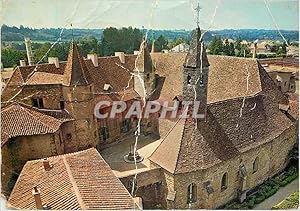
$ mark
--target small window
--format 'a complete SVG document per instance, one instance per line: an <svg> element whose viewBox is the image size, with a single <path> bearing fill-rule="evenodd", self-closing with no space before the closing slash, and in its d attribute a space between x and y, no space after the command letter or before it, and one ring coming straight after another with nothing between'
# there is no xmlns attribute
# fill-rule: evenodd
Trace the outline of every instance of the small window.
<svg viewBox="0 0 300 211"><path fill-rule="evenodd" d="M63 110L64 110L65 106L64 101L62 99L60 102L60 109Z"/></svg>
<svg viewBox="0 0 300 211"><path fill-rule="evenodd" d="M259 160L258 157L256 157L253 163L253 169L252 173L253 173L257 172L258 168L258 164Z"/></svg>
<svg viewBox="0 0 300 211"><path fill-rule="evenodd" d="M284 86L288 85L287 84L287 82L284 82Z"/></svg>
<svg viewBox="0 0 300 211"><path fill-rule="evenodd" d="M188 203L192 203L196 202L197 198L197 188L196 184L193 183L189 185L188 188L188 193L187 200L188 198L187 203L190 204Z"/></svg>
<svg viewBox="0 0 300 211"><path fill-rule="evenodd" d="M191 84L191 76L189 74L187 77L187 83L190 84Z"/></svg>
<svg viewBox="0 0 300 211"><path fill-rule="evenodd" d="M227 189L228 181L228 173L227 172L223 174L221 182L221 192Z"/></svg>
<svg viewBox="0 0 300 211"><path fill-rule="evenodd" d="M40 108L44 108L43 101L43 99L41 98L32 98L32 105L35 107Z"/></svg>
<svg viewBox="0 0 300 211"><path fill-rule="evenodd" d="M109 137L109 132L107 127L101 127L100 130L100 138L102 141L106 141Z"/></svg>
<svg viewBox="0 0 300 211"><path fill-rule="evenodd" d="M148 72L146 76L148 80L149 78L150 80L150 74Z"/></svg>

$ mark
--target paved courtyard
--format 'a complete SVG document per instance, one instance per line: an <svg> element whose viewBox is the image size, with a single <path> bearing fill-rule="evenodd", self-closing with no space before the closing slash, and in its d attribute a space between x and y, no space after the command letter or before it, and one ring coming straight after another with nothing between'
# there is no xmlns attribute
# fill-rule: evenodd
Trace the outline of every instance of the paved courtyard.
<svg viewBox="0 0 300 211"><path fill-rule="evenodd" d="M101 151L101 154L106 161L110 166L117 177L120 178L135 174L137 171L137 173L149 170L150 162L148 158L154 151L159 145L168 132L171 130L176 121L166 120L160 120L160 134L161 138L160 139L150 136L140 136L138 140L137 151L144 159L143 161L137 164L137 170L135 167L134 163L128 163L124 161L124 156L128 154L131 145L135 143L135 138L134 136L126 138L120 142L113 145Z"/></svg>

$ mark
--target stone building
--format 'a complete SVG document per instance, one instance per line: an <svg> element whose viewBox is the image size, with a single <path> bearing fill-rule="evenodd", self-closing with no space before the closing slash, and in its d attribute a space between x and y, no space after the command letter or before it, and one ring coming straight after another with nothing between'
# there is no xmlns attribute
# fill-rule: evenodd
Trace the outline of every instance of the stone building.
<svg viewBox="0 0 300 211"><path fill-rule="evenodd" d="M65 129L70 127L74 119L67 112L59 110L54 110L38 109L24 104L14 103L1 109L1 121L2 125L1 130L1 153L2 157L1 168L1 176L2 192L5 196L9 195L15 181L23 166L28 160L63 154L68 146L68 142L64 142L63 137L69 132Z"/></svg>
<svg viewBox="0 0 300 211"><path fill-rule="evenodd" d="M134 166L129 167L131 174L120 179L130 192L132 187L136 188L135 195L143 198L143 202L154 202L168 209L203 208L216 208L235 198L244 199L249 191L271 176L279 172L285 167L288 151L296 141L298 114L298 104L297 97L291 95L287 96L279 89L258 60L224 56L207 56L205 47L202 42L200 29L198 27L194 32L188 53L150 53L144 39L138 54L132 55L116 52L114 56L99 58L95 55L87 55L87 59L82 58L75 43L72 42L67 62L60 62L53 58L49 59L49 64L42 64L35 66L20 66L16 68L3 91L2 102L8 109L12 102L22 102L37 112L54 111L69 114L69 120L61 125L63 149L56 154L80 151L95 146L100 152L104 148L114 149L118 143L126 142L136 130L138 117L125 118L124 112L113 118L96 119L94 115L94 109L97 103L103 101L112 102L123 101L129 106L136 101L170 101L196 100L200 102L198 119L175 119L174 123L164 135L160 144L149 158L149 169L143 166L143 170L135 172ZM142 134L161 134L167 120L158 121L159 114L155 114L148 119L142 119ZM112 109L111 104L100 108L99 113L107 113ZM137 172L137 185L133 187L132 178ZM40 157L28 158L30 160L54 155L45 155L41 152ZM7 147L11 140L5 132L0 134L7 137ZM32 140L37 138L31 134L27 134ZM158 139L152 138L149 145ZM35 141L26 141L26 143L35 143ZM57 133L53 129L50 134ZM122 153L121 160L125 163Z"/></svg>
<svg viewBox="0 0 300 211"><path fill-rule="evenodd" d="M280 110L284 107L289 107L288 98L278 89L271 78L256 59L245 59L230 57L207 57L200 40L199 42L200 32L198 28L193 36L190 49L186 56L183 69L182 84L175 87L182 87L183 99L200 99L205 105L199 107L200 113L205 116L197 119L190 118L186 119L178 119L173 128L150 157L152 168L161 168L161 202L164 207L170 209L204 208L211 209L221 206L233 199L238 198L242 201L246 198L247 192L268 178L282 170L286 164L286 158L289 151L295 143L297 138L296 127L297 116L292 116L291 109ZM191 87L195 87L195 92L191 92ZM178 88L176 94L180 94Z"/></svg>
<svg viewBox="0 0 300 211"><path fill-rule="evenodd" d="M66 210L75 210L79 209L88 210L139 210L140 208L119 180L115 176L107 164L95 148L82 151L43 159L28 161L24 167L8 201L11 208L22 209L43 209Z"/></svg>

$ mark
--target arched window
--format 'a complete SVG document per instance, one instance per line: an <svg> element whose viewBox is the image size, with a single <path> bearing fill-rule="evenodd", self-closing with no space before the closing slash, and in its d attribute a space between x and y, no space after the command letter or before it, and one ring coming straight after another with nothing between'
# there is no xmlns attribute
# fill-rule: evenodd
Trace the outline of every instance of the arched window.
<svg viewBox="0 0 300 211"><path fill-rule="evenodd" d="M191 84L191 76L189 74L187 77L187 83L190 84Z"/></svg>
<svg viewBox="0 0 300 211"><path fill-rule="evenodd" d="M258 164L259 160L258 157L256 157L253 163L253 169L252 173L255 173L258 169Z"/></svg>
<svg viewBox="0 0 300 211"><path fill-rule="evenodd" d="M228 173L227 172L223 174L221 182L221 191L223 191L227 189L228 181Z"/></svg>
<svg viewBox="0 0 300 211"><path fill-rule="evenodd" d="M187 200L188 198L187 203L191 203L196 202L197 198L196 196L197 194L197 188L196 184L192 183L188 186L188 193Z"/></svg>

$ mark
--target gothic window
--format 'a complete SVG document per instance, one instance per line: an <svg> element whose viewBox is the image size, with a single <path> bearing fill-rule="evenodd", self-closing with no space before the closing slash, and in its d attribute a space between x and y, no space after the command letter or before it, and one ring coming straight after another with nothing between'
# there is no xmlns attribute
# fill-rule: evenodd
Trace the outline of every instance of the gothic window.
<svg viewBox="0 0 300 211"><path fill-rule="evenodd" d="M256 157L253 163L253 169L252 173L255 173L258 169L258 161L259 161L258 157Z"/></svg>
<svg viewBox="0 0 300 211"><path fill-rule="evenodd" d="M43 101L43 99L41 98L32 98L32 105L35 107L40 108L44 108Z"/></svg>
<svg viewBox="0 0 300 211"><path fill-rule="evenodd" d="M102 141L106 141L109 137L109 132L107 127L101 127L100 130L100 137Z"/></svg>
<svg viewBox="0 0 300 211"><path fill-rule="evenodd" d="M227 189L228 181L228 173L227 172L223 174L221 182L221 192Z"/></svg>
<svg viewBox="0 0 300 211"><path fill-rule="evenodd" d="M187 83L190 84L191 84L191 76L189 74L187 77Z"/></svg>
<svg viewBox="0 0 300 211"><path fill-rule="evenodd" d="M188 193L187 200L188 198L187 203L192 203L196 202L197 198L196 195L197 197L197 188L196 184L192 183L188 186Z"/></svg>

